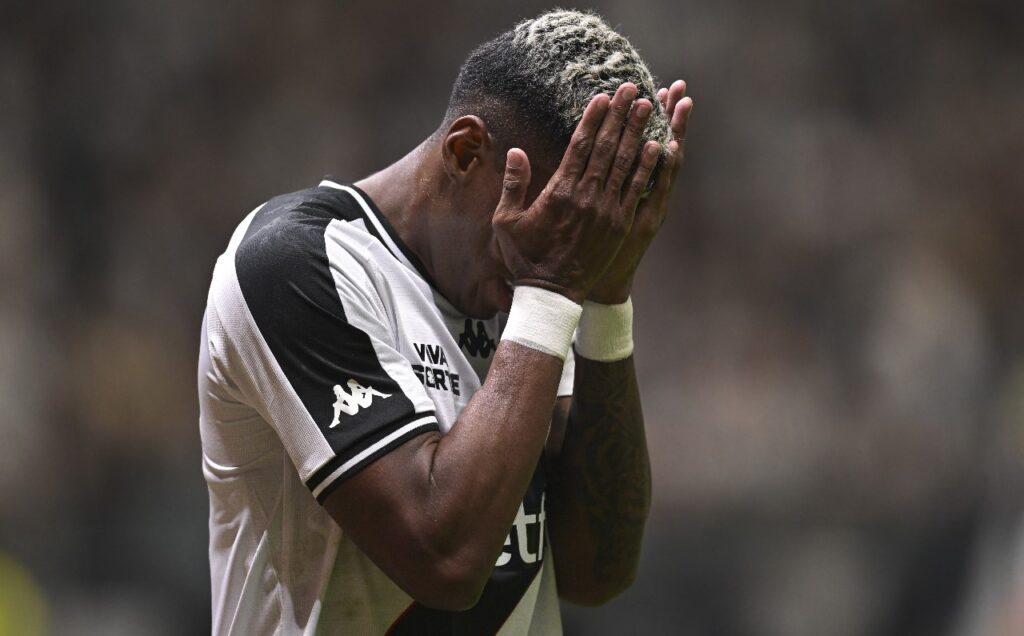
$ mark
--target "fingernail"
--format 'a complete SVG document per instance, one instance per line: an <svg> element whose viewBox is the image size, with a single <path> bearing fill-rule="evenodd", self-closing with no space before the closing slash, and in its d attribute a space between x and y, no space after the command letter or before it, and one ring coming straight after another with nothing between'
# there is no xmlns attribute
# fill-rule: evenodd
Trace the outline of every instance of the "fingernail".
<svg viewBox="0 0 1024 636"><path fill-rule="evenodd" d="M636 114L638 118L645 118L650 114L652 106L649 102L645 101L639 102L636 106Z"/></svg>
<svg viewBox="0 0 1024 636"><path fill-rule="evenodd" d="M518 168L522 166L522 158L521 154L513 151L513 149L510 149L507 154L507 165L513 169Z"/></svg>

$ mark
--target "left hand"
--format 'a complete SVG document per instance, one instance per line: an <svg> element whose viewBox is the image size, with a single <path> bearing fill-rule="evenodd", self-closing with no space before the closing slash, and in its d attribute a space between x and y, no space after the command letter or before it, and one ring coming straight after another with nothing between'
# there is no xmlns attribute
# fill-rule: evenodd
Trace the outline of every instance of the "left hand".
<svg viewBox="0 0 1024 636"><path fill-rule="evenodd" d="M630 294L635 273L643 256L665 218L669 201L682 161L687 122L693 108L693 100L685 96L686 86L684 80L677 80L668 88L658 89L657 96L669 119L673 140L669 144L664 162L651 193L640 201L629 233L611 264L586 298L601 304L619 304L626 301Z"/></svg>

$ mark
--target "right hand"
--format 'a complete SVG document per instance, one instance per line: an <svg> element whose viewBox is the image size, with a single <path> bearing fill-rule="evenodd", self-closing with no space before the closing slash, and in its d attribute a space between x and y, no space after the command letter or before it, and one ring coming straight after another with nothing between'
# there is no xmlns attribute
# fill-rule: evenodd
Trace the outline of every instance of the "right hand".
<svg viewBox="0 0 1024 636"><path fill-rule="evenodd" d="M641 136L653 106L648 99L636 100L636 107L630 110L638 91L632 83L620 85L612 99L603 94L595 96L587 106L558 168L536 200L527 208L525 204L530 178L530 166L526 153L516 147L508 151L501 199L491 220L503 259L513 278L513 284L542 287L562 294L580 305L614 258L631 227L635 210L657 160L659 145L652 141L639 148ZM638 150L642 154L634 170Z"/></svg>

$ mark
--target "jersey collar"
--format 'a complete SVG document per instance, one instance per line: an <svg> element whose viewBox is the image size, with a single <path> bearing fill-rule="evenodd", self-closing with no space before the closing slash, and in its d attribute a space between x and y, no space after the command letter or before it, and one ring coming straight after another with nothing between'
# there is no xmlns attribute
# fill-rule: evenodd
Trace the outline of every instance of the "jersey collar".
<svg viewBox="0 0 1024 636"><path fill-rule="evenodd" d="M399 262L418 273L432 288L436 287L420 259L415 255L401 239L391 224L368 195L362 190L353 184L340 182L329 177L322 180L318 186L345 191L359 204L366 224L367 230L377 238Z"/></svg>

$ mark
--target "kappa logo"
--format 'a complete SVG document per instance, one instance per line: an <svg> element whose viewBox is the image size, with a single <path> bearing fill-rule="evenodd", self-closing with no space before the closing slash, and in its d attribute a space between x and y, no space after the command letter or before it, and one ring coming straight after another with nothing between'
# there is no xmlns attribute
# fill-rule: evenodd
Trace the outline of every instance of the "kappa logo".
<svg viewBox="0 0 1024 636"><path fill-rule="evenodd" d="M333 405L334 409L334 417L330 429L338 425L341 412L351 416L357 414L361 408L366 408L370 406L374 396L384 399L389 398L392 394L385 394L371 387L364 387L354 379L347 380L348 392L339 385L334 385L333 390L337 400Z"/></svg>
<svg viewBox="0 0 1024 636"><path fill-rule="evenodd" d="M488 357L496 348L495 342L486 332L483 322L476 320L476 331L473 330L473 321L470 319L466 319L463 333L459 337L458 346L472 356Z"/></svg>

